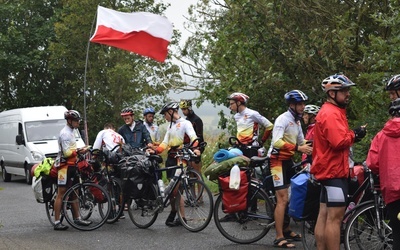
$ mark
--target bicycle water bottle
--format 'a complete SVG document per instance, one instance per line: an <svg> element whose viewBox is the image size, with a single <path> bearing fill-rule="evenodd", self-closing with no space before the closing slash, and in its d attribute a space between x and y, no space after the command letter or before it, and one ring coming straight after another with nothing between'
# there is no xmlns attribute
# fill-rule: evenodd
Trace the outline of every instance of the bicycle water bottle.
<svg viewBox="0 0 400 250"><path fill-rule="evenodd" d="M164 183L162 179L160 179L158 180L158 184L160 191L161 197L165 197L165 188Z"/></svg>
<svg viewBox="0 0 400 250"><path fill-rule="evenodd" d="M176 169L174 177L171 179L169 183L165 189L164 193L167 194L171 191L170 190L173 186L176 181L181 173L182 170L180 169Z"/></svg>
<svg viewBox="0 0 400 250"><path fill-rule="evenodd" d="M239 190L240 184L240 170L238 165L236 163L232 168L230 172L229 188L235 190Z"/></svg>

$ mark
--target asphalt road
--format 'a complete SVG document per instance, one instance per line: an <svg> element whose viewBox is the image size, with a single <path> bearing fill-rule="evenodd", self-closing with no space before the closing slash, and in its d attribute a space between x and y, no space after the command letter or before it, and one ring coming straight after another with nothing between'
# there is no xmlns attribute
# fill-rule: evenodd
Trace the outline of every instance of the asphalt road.
<svg viewBox="0 0 400 250"><path fill-rule="evenodd" d="M217 229L212 218L207 228L200 232L194 233L188 231L182 227L168 228L164 223L169 213L169 208L165 209L159 216L156 222L149 229L139 229L131 222L127 213L125 219L113 224L106 224L98 230L87 232L83 232L70 227L67 231L54 231L46 216L44 204L40 204L35 201L31 187L23 182L25 180L18 181L14 176L12 182L5 183L0 179L0 249L69 249L186 249L273 249L272 244L275 233L273 229L261 241L248 245L241 245L231 242L222 236ZM295 242L297 249L302 249L301 242ZM294 229L299 233L299 227L293 224Z"/></svg>

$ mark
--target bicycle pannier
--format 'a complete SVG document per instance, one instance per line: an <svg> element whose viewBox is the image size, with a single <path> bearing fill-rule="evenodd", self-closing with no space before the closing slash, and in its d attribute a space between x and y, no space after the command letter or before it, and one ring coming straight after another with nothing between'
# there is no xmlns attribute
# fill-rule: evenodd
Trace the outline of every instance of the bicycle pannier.
<svg viewBox="0 0 400 250"><path fill-rule="evenodd" d="M226 213L233 213L245 210L247 209L247 198L249 186L249 178L248 174L246 170L240 170L240 183L239 190L233 190L229 188L229 182L230 178L229 174L220 176L218 178L220 190L222 194L222 198L223 210Z"/></svg>
<svg viewBox="0 0 400 250"><path fill-rule="evenodd" d="M308 172L304 172L294 176L291 180L291 193L289 205L289 209L288 214L293 218L299 220L305 220L316 219L318 214L319 208L319 201L321 186L310 180L310 175Z"/></svg>
<svg viewBox="0 0 400 250"><path fill-rule="evenodd" d="M107 201L106 197L100 189L92 187L89 187L90 191L94 197L95 201L99 203L103 203ZM97 173L93 175L92 179L94 182L95 183L107 189L107 180L101 174Z"/></svg>
<svg viewBox="0 0 400 250"><path fill-rule="evenodd" d="M53 182L51 178L45 177L40 176L37 178L34 176L32 180L32 187L36 201L39 203L44 203L50 201L52 197L53 193Z"/></svg>

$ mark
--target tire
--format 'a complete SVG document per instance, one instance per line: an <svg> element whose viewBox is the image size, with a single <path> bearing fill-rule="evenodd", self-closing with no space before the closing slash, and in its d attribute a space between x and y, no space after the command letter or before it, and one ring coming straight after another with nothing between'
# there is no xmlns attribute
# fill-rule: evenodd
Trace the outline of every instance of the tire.
<svg viewBox="0 0 400 250"><path fill-rule="evenodd" d="M124 207L124 201L123 199L121 181L116 177L110 177L110 181L106 186L110 196L111 200L111 207L110 214L106 222L110 224L115 223L121 215L123 213Z"/></svg>
<svg viewBox="0 0 400 250"><path fill-rule="evenodd" d="M306 220L301 222L301 231L303 248L306 250L312 250L316 249L316 242L314 232L315 227L316 223L316 219L314 220Z"/></svg>
<svg viewBox="0 0 400 250"><path fill-rule="evenodd" d="M57 185L55 182L52 189L53 191L52 199L50 201L46 202L45 203L46 214L49 221L52 226L56 225L55 224L54 215L54 203L57 196ZM61 213L61 221L63 220L63 216Z"/></svg>
<svg viewBox="0 0 400 250"><path fill-rule="evenodd" d="M109 195L107 191L101 186L97 184L93 183L78 183L73 186L67 190L63 198L62 208L65 218L70 225L75 228L79 230L86 231L91 231L96 229L102 226L106 221L109 215L111 208L111 204ZM74 204L77 204L79 208L79 212L81 219L91 221L91 225L85 226L79 225L74 222L74 216L73 218L72 208ZM98 200L99 195L102 197L102 200ZM95 194L100 194L96 196Z"/></svg>
<svg viewBox="0 0 400 250"><path fill-rule="evenodd" d="M256 242L264 237L274 225L273 214L274 216L274 208L269 198L263 189L258 189L254 186L250 186L249 191L250 200L246 203L248 204L247 210L236 213L227 214L223 212L222 195L221 193L215 202L214 215L214 220L217 227L223 236L233 242L241 244L248 244ZM257 211L253 212L251 211L255 204L257 204ZM220 221L223 219L228 219L225 221Z"/></svg>
<svg viewBox="0 0 400 250"><path fill-rule="evenodd" d="M180 183L175 205L178 217L183 226L188 230L192 232L198 232L206 228L210 222L212 217L213 209L213 197L211 192L207 186L202 181L195 179L188 178L190 179L182 179L181 183Z"/></svg>
<svg viewBox="0 0 400 250"><path fill-rule="evenodd" d="M29 167L25 167L25 180L28 185L31 185L32 183L32 178L31 171Z"/></svg>
<svg viewBox="0 0 400 250"><path fill-rule="evenodd" d="M347 223L346 228L344 234L344 239L345 249L385 249L389 250L392 249L392 244L391 240L392 236L392 231L388 224L388 220L385 213L385 209L379 207L379 212L382 217L380 221L377 221L376 216L375 204L372 202L360 207L355 210L354 214L350 218ZM383 230L384 235L383 239L379 236L377 223L380 223Z"/></svg>
<svg viewBox="0 0 400 250"><path fill-rule="evenodd" d="M202 175L196 170L192 168L193 169L189 169L186 174L189 176L190 180L191 180L195 179L203 182L204 183L205 183ZM197 188L198 190L196 191L198 195L198 199L200 199L202 197L203 187L206 185L196 185L198 186Z"/></svg>
<svg viewBox="0 0 400 250"><path fill-rule="evenodd" d="M153 199L130 199L127 201L128 209L128 213L130 218L134 225L140 228L144 229L149 227L154 224L155 220L157 219L158 215L159 208L163 205L161 200L154 199L154 197L158 197L158 193L154 184L150 186L151 188L149 191L148 197L153 197Z"/></svg>
<svg viewBox="0 0 400 250"><path fill-rule="evenodd" d="M11 174L7 173L7 172L4 166L0 167L2 168L2 178L4 182L10 182L11 180Z"/></svg>

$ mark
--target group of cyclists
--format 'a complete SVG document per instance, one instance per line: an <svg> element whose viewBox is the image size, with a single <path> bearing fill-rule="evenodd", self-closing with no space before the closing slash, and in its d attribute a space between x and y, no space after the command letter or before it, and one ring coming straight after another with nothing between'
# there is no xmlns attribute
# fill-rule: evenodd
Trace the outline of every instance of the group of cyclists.
<svg viewBox="0 0 400 250"><path fill-rule="evenodd" d="M272 246L280 248L292 248L296 247L291 241L301 241L302 235L290 230L290 219L286 213L289 198L288 191L291 177L295 174L293 158L296 152L301 153L303 158L312 156L313 161L309 172L321 183L320 205L315 234L318 249L339 249L340 241L340 227L347 202L348 192L349 158L351 146L366 136L366 125L353 129L349 128L346 113L346 108L350 100L350 88L356 85L344 74L335 74L324 79L321 84L322 89L326 95L326 101L321 107L310 104L306 105L308 98L306 94L300 90L291 90L283 96L289 108L272 123L258 112L247 107L249 98L245 93L235 92L228 96L229 108L233 112L237 127L237 138L241 145L250 146L242 148L245 156L250 157L258 155L257 148L263 147L268 138L272 135L268 153L276 196L276 207L274 212L276 235ZM147 148L153 153L159 154L168 149L167 166L176 165L176 160L173 156L173 152L183 145L200 138L199 142L203 141L203 124L200 118L193 112L191 100L183 100L179 102L170 102L164 105L160 112L169 124L164 139L160 140L159 128L154 122L155 109L147 108L143 111L144 121L134 119L134 110L130 108L122 109L121 115L125 123L116 133L112 124L106 124L103 130L97 135L94 147L106 146L109 150L116 145L124 143L136 148ZM385 124L385 128L374 138L367 159L367 164L376 172L380 174L382 191L390 216L390 222L393 229L393 243L394 249L400 249L400 222L397 218L400 214L400 184L395 184L394 178L400 177L400 170L396 165L397 155L392 152L400 143L398 134L400 123L400 75L393 76L386 86L391 102L389 112L392 118ZM59 218L62 196L67 186L71 184L77 152L73 129L78 127L81 117L77 111L71 110L65 112L66 125L59 135L60 152L56 161L58 165L58 195L55 206L55 230L66 230L68 227L60 223ZM172 206L166 222L167 226L176 226L181 223L176 218L176 208ZM302 130L301 119L307 127L306 136ZM76 219L80 224L91 223L78 217ZM201 162L195 162L195 168L201 172ZM260 127L264 127L264 134L259 138ZM199 156L203 152L195 148L194 153ZM178 112L180 107L186 119L182 118ZM169 171L166 176L170 178L175 174Z"/></svg>

